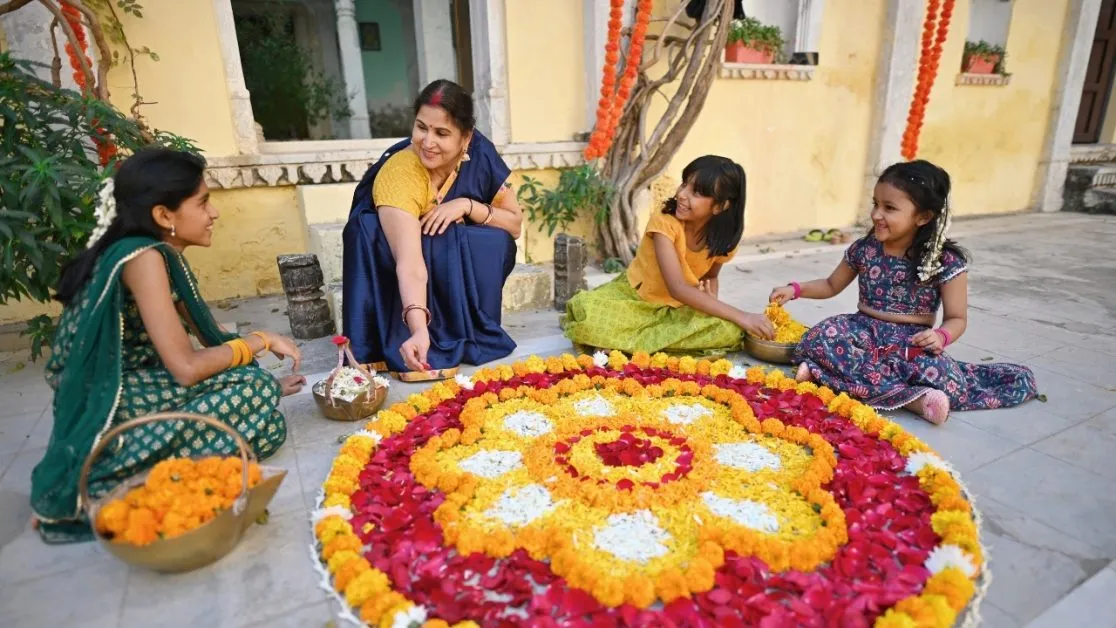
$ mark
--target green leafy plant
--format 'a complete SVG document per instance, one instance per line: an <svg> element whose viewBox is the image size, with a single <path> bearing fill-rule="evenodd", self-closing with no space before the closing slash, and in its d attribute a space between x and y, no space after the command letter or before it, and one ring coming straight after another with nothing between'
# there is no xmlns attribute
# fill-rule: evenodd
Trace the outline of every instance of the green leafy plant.
<svg viewBox="0 0 1116 628"><path fill-rule="evenodd" d="M1006 74L1005 69L1006 52L1003 46L992 44L984 40L980 40L975 42L966 40L963 53L963 66L967 67L971 58L976 57L989 61L993 61L995 65L993 72L997 74Z"/></svg>
<svg viewBox="0 0 1116 628"><path fill-rule="evenodd" d="M0 53L0 305L25 299L42 302L49 301L63 265L73 254L82 250L95 223L93 213L95 197L105 171L111 171L117 161L140 148L153 144L184 150L197 150L189 140L159 131L150 132L108 104L95 98L86 98L72 90L59 89L38 77L35 71L49 67L12 58L10 53ZM41 317L34 320L26 332L32 338L33 358L37 358L52 333L49 318ZM114 143L122 151L103 169L99 163L94 139Z"/></svg>
<svg viewBox="0 0 1116 628"><path fill-rule="evenodd" d="M766 25L753 17L746 17L738 20L733 20L730 27L728 37L728 43L742 42L748 47L758 51L769 52L779 56L785 43L780 27Z"/></svg>
<svg viewBox="0 0 1116 628"><path fill-rule="evenodd" d="M517 197L527 210L530 221L539 221L539 232L546 231L550 237L559 229L563 229L576 220L580 213L590 211L599 225L607 218L610 204L615 194L615 189L609 180L605 179L595 167L589 164L561 170L557 187L547 190L538 179L526 175L517 193Z"/></svg>
<svg viewBox="0 0 1116 628"><path fill-rule="evenodd" d="M277 7L255 14L236 18L236 28L246 86L249 90L254 118L263 128L265 137L274 140L308 139L311 126L328 119L345 119L352 116L344 88L315 67L309 54L295 42L293 19Z"/></svg>

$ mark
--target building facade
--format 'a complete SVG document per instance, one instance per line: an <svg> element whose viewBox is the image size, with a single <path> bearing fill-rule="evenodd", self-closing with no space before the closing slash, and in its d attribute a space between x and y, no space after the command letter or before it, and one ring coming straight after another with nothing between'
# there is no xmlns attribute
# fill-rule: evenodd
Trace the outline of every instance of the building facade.
<svg viewBox="0 0 1116 628"><path fill-rule="evenodd" d="M193 139L211 163L207 178L222 214L212 248L188 254L210 300L280 292L275 255L311 251L319 254L329 279L339 280L340 232L357 178L409 127L409 104L421 86L438 77L457 80L476 94L480 128L496 143L515 173L554 182L558 169L579 164L586 134L592 127L604 57L609 2L598 0L155 0L144 4L144 17L122 16L132 46L149 46L160 59L137 61L137 79L150 125ZM701 115L658 187L668 189L690 158L709 153L723 154L743 164L750 178L746 237L855 225L867 214L875 174L900 158L899 149L918 69L925 0L744 0L746 13L783 32L782 62L765 65L723 63ZM922 130L919 156L943 165L954 178L953 208L959 216L1061 210L1065 175L1073 157L1101 159L1116 142L1116 99L1112 99L1114 0L958 0ZM0 44L22 57L50 63L49 13L33 4L0 18ZM1007 52L996 73L963 72L966 42L984 41ZM294 116L263 97L294 73L313 89ZM531 226L519 244L523 261L549 262L552 241ZM131 69L118 65L109 73L114 102L124 111L131 107ZM0 323L21 320L43 311L41 305L16 303L0 308ZM676 0L655 0L656 16L675 10ZM593 234L587 218L572 227L574 233Z"/></svg>

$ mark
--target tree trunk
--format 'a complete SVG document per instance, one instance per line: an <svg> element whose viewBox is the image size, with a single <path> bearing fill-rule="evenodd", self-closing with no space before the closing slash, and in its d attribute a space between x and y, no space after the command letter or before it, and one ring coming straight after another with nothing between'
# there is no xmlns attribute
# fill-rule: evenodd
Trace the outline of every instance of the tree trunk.
<svg viewBox="0 0 1116 628"><path fill-rule="evenodd" d="M626 264L631 262L642 236L636 213L637 198L650 189L651 183L665 171L700 114L721 63L721 55L726 43L733 7L729 0L712 0L706 4L701 21L691 27L680 25L679 29L689 29L688 36L679 36L670 32L683 12L686 2L681 1L677 11L666 23L661 34L648 37L648 41L657 40L654 55L643 60L638 78L619 122L614 141L604 159L603 174L617 189L606 219L598 228L604 258L618 258ZM676 81L678 85L675 94L669 99L666 111L649 132L647 128L647 117L652 99L663 87ZM648 73L659 65L660 53L667 52L666 69L660 77L652 78Z"/></svg>

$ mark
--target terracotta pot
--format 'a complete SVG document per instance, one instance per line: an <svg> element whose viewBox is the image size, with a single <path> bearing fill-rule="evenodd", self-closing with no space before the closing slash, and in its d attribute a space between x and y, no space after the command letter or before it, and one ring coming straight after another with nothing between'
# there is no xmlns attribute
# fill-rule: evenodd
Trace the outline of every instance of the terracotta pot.
<svg viewBox="0 0 1116 628"><path fill-rule="evenodd" d="M993 74L996 66L1000 62L1001 56L997 55L982 56L978 55L969 55L966 60L964 70L965 73L974 74Z"/></svg>
<svg viewBox="0 0 1116 628"><path fill-rule="evenodd" d="M771 64L774 58L774 53L770 51L762 51L748 47L744 42L737 41L727 44L725 52L725 62L730 63L753 64Z"/></svg>

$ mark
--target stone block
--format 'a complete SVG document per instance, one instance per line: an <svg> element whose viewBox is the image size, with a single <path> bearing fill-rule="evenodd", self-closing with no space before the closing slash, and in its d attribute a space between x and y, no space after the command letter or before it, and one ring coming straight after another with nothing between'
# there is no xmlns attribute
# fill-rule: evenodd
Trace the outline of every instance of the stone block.
<svg viewBox="0 0 1116 628"><path fill-rule="evenodd" d="M329 305L322 296L323 276L316 254L299 254L297 255L282 255L277 257L281 281L288 301L288 314L292 335L299 339L313 339L332 334L335 326L329 315Z"/></svg>
<svg viewBox="0 0 1116 628"><path fill-rule="evenodd" d="M579 291L587 289L586 268L588 261L588 251L585 241L581 238L561 233L555 238L554 247L554 308L559 311L565 311L566 303Z"/></svg>

